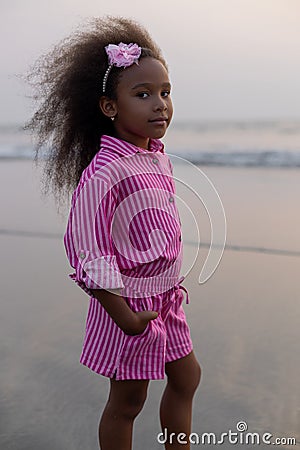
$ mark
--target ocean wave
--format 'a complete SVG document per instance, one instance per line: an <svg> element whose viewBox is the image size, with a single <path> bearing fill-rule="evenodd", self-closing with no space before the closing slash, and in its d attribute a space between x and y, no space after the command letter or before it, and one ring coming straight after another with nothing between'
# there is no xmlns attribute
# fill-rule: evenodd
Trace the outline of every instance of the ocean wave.
<svg viewBox="0 0 300 450"><path fill-rule="evenodd" d="M277 121L209 121L174 123L167 135L166 153L176 155L198 165L211 166L296 168L300 168L300 121ZM29 133L24 131L21 126L14 125L10 126L0 126L0 160L31 160L35 158L34 142ZM40 153L41 158L46 159L47 149Z"/></svg>
<svg viewBox="0 0 300 450"><path fill-rule="evenodd" d="M209 132L221 132L219 133L230 131L253 131L256 133L270 131L277 134L300 134L300 120L283 120L285 121L277 120L250 120L242 121L234 120L236 121L228 120L213 120L211 121L204 121L176 122L174 128L179 131L193 131L202 133Z"/></svg>
<svg viewBox="0 0 300 450"><path fill-rule="evenodd" d="M188 153L174 152L174 154L183 158L197 165L214 166L248 167L260 167L295 168L300 167L300 152L278 151L274 151L270 150L270 151L253 152L249 151L240 151L224 153L220 152L192 152Z"/></svg>
<svg viewBox="0 0 300 450"><path fill-rule="evenodd" d="M254 152L246 151L224 153L220 152L196 152L194 151L189 153L185 152L166 152L172 155L176 155L197 165L210 166L237 167L265 167L288 168L300 168L300 152L278 151L271 151ZM4 149L0 149L0 160L31 160L35 157L32 148L28 147L29 148ZM46 159L46 156L45 156L40 159Z"/></svg>

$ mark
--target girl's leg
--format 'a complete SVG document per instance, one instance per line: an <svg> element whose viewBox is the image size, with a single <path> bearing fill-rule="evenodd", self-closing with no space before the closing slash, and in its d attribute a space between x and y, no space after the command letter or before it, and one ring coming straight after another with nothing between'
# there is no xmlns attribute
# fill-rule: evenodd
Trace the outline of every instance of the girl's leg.
<svg viewBox="0 0 300 450"><path fill-rule="evenodd" d="M160 414L161 424L163 432L166 428L168 438L165 445L165 449L175 450L180 449L190 449L190 444L180 444L177 439L178 433L185 433L186 437L184 438L181 436L179 440L185 440L189 443L189 436L191 432L192 408L193 396L199 384L201 375L201 369L192 351L190 354L183 358L166 364L166 373L168 377L168 381L161 401Z"/></svg>
<svg viewBox="0 0 300 450"><path fill-rule="evenodd" d="M131 450L132 446L132 430L134 420L142 409L146 399L149 380L130 380L118 381L112 378L110 381L110 390L109 397L101 418L99 426L99 442L101 450Z"/></svg>

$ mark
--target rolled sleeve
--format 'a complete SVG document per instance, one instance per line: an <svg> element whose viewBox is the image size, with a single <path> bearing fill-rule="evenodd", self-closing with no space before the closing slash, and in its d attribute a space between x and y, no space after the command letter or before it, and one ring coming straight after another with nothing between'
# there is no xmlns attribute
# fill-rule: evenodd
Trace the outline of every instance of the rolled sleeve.
<svg viewBox="0 0 300 450"><path fill-rule="evenodd" d="M80 279L88 289L102 289L106 288L115 289L124 287L120 270L116 261L116 256L112 255L99 256L93 255L87 250L82 250L79 255L79 266L77 271Z"/></svg>
<svg viewBox="0 0 300 450"><path fill-rule="evenodd" d="M74 258L71 264L75 268L75 273L69 276L86 292L92 296L91 289L116 289L124 287L112 240L111 226L117 202L117 186L112 187L108 181L101 179L98 174L98 177L94 177L85 182L77 194L72 203L72 213L69 227L70 240L72 243Z"/></svg>

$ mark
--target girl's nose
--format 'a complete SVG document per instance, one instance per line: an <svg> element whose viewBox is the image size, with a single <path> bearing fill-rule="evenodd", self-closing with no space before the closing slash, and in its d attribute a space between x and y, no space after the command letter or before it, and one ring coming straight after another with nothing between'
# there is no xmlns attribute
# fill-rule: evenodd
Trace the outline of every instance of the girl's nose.
<svg viewBox="0 0 300 450"><path fill-rule="evenodd" d="M160 98L155 104L155 105L154 109L160 111L168 110L167 109L167 105L165 101L163 100L165 99Z"/></svg>

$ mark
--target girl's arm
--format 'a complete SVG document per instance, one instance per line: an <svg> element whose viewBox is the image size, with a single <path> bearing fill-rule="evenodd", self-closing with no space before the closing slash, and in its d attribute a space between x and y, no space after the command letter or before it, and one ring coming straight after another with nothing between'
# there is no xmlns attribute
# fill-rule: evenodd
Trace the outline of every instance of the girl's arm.
<svg viewBox="0 0 300 450"><path fill-rule="evenodd" d="M119 289L111 290L112 292L101 289L91 289L94 296L101 304L110 316L123 332L129 335L137 335L142 333L145 329L149 321L157 318L158 314L156 311L149 311L133 312L129 307L123 297L114 292L119 292Z"/></svg>

